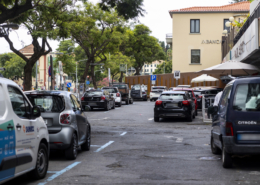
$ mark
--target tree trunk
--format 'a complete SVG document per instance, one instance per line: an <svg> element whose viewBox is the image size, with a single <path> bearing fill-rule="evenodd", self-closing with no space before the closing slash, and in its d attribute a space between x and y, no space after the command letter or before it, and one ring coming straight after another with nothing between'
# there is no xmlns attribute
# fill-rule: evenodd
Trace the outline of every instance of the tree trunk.
<svg viewBox="0 0 260 185"><path fill-rule="evenodd" d="M136 71L135 76L140 75L140 71L139 67L134 68L136 69Z"/></svg>
<svg viewBox="0 0 260 185"><path fill-rule="evenodd" d="M122 71L119 79L119 82L122 83L123 77L123 73Z"/></svg>
<svg viewBox="0 0 260 185"><path fill-rule="evenodd" d="M29 64L31 63L26 63L25 67L24 68L24 91L28 91L32 89L32 68L34 67Z"/></svg>
<svg viewBox="0 0 260 185"><path fill-rule="evenodd" d="M93 85L96 90L97 88L97 86L95 77L94 73L95 67L93 64L91 67L91 73Z"/></svg>

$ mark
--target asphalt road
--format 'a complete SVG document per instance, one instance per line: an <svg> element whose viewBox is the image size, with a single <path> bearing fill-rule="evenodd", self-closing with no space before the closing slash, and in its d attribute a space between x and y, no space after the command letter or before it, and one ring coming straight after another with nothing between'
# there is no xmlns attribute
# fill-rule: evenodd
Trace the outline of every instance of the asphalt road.
<svg viewBox="0 0 260 185"><path fill-rule="evenodd" d="M73 161L66 160L62 152L52 152L51 154L48 173L45 179L38 181L32 181L28 175L24 175L6 183L9 185L45 185L100 184L196 184L200 185L205 184L227 185L238 184L260 184L260 156L245 156L235 157L232 169L222 169L221 156L212 154L210 148L210 133L211 125L203 124L201 115L198 115L193 122L187 122L181 119L176 120L172 119L165 119L156 124L153 120L153 112L154 102L149 102L135 101L133 105L124 105L120 108L106 112L102 110L96 110L89 112L85 112L92 126L92 146L89 152L80 152L77 159Z"/></svg>

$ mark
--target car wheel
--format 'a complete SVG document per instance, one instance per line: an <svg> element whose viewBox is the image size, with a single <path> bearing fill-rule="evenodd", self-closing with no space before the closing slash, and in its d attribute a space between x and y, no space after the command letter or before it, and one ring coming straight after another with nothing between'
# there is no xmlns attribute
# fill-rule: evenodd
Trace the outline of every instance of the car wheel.
<svg viewBox="0 0 260 185"><path fill-rule="evenodd" d="M87 138L85 143L81 145L81 149L84 151L89 151L90 150L91 142L91 133L89 127L88 130L86 138Z"/></svg>
<svg viewBox="0 0 260 185"><path fill-rule="evenodd" d="M109 111L109 101L106 105L105 110L108 111Z"/></svg>
<svg viewBox="0 0 260 185"><path fill-rule="evenodd" d="M194 111L193 115L193 119L195 119L196 116L195 115L196 113Z"/></svg>
<svg viewBox="0 0 260 185"><path fill-rule="evenodd" d="M92 112L94 109L92 106L91 108Z"/></svg>
<svg viewBox="0 0 260 185"><path fill-rule="evenodd" d="M30 176L36 180L43 179L46 175L48 168L49 161L48 156L48 150L46 145L42 143L41 143L38 150L37 158L36 162L36 166L34 170L30 172Z"/></svg>
<svg viewBox="0 0 260 185"><path fill-rule="evenodd" d="M133 99L131 99L130 102L130 104L133 104Z"/></svg>
<svg viewBox="0 0 260 185"><path fill-rule="evenodd" d="M70 147L66 150L65 151L65 157L70 160L75 160L77 157L78 152L77 149L77 137L75 133L72 135L72 137Z"/></svg>
<svg viewBox="0 0 260 185"><path fill-rule="evenodd" d="M154 117L154 122L159 122L160 118L158 117Z"/></svg>
<svg viewBox="0 0 260 185"><path fill-rule="evenodd" d="M222 152L222 166L225 168L231 168L232 166L232 155L227 153L225 150L225 148L223 145Z"/></svg>
<svg viewBox="0 0 260 185"><path fill-rule="evenodd" d="M129 105L129 99L127 99L126 104L127 105Z"/></svg>
<svg viewBox="0 0 260 185"><path fill-rule="evenodd" d="M198 111L196 109L195 114L197 117L198 115Z"/></svg>
<svg viewBox="0 0 260 185"><path fill-rule="evenodd" d="M211 149L212 153L218 155L216 154L221 154L221 150L214 144L214 139L215 138L211 137Z"/></svg>
<svg viewBox="0 0 260 185"><path fill-rule="evenodd" d="M192 122L193 116L192 112L187 119L189 122Z"/></svg>
<svg viewBox="0 0 260 185"><path fill-rule="evenodd" d="M114 101L113 106L111 109L115 109L115 103Z"/></svg>
<svg viewBox="0 0 260 185"><path fill-rule="evenodd" d="M118 107L121 107L122 106L122 102L121 101L118 105Z"/></svg>
<svg viewBox="0 0 260 185"><path fill-rule="evenodd" d="M143 99L143 101L147 101L147 97L146 99Z"/></svg>

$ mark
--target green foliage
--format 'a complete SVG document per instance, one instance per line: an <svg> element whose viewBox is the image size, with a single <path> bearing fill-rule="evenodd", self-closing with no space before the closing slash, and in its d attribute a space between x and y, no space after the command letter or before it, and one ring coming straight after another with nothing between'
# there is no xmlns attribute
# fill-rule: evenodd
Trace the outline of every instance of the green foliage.
<svg viewBox="0 0 260 185"><path fill-rule="evenodd" d="M160 44L163 50L164 52L166 48L165 46L165 42L163 41L159 41Z"/></svg>
<svg viewBox="0 0 260 185"><path fill-rule="evenodd" d="M231 0L233 1L229 3L236 3L246 1L253 2L255 0Z"/></svg>
<svg viewBox="0 0 260 185"><path fill-rule="evenodd" d="M136 70L136 75L140 75L140 72L142 68L145 63L152 63L153 61L160 60L165 60L166 58L165 53L155 37L151 36L150 35L151 31L148 27L142 24L138 25L136 25L134 31L128 30L128 39L126 43L123 43L127 46L125 47L126 55L131 56L133 56L135 59L133 66Z"/></svg>
<svg viewBox="0 0 260 185"><path fill-rule="evenodd" d="M164 74L164 65L165 67L165 73L172 73L172 61L167 61L163 63L158 65L156 70L154 70L156 71L152 73L154 74Z"/></svg>

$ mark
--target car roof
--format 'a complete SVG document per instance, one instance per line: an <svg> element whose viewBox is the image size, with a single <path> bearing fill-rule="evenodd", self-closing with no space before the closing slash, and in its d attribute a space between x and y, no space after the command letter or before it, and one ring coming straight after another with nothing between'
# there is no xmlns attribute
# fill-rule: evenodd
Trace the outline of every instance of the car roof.
<svg viewBox="0 0 260 185"><path fill-rule="evenodd" d="M173 88L174 91L193 91L193 89L189 88L180 88L176 87L178 88Z"/></svg>
<svg viewBox="0 0 260 185"><path fill-rule="evenodd" d="M235 79L228 83L227 85L239 84L244 83L260 83L260 77L258 76L256 77L244 77Z"/></svg>
<svg viewBox="0 0 260 185"><path fill-rule="evenodd" d="M188 91L165 91L161 94L184 94Z"/></svg>
<svg viewBox="0 0 260 185"><path fill-rule="evenodd" d="M15 82L11 80L6 78L0 77L0 83L8 85L11 85L19 87Z"/></svg>
<svg viewBox="0 0 260 185"><path fill-rule="evenodd" d="M73 94L73 93L66 91L59 91L55 90L51 91L43 91L36 90L32 91L25 91L24 93L28 95L36 94L37 96L37 94L44 95L60 95L67 96L71 94Z"/></svg>

